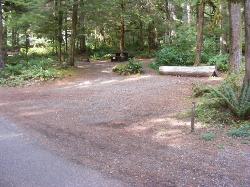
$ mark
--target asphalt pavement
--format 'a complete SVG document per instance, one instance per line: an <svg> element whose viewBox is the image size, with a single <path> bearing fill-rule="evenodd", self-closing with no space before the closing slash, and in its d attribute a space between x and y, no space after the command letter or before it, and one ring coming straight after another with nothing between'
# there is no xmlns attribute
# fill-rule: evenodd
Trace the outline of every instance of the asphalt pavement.
<svg viewBox="0 0 250 187"><path fill-rule="evenodd" d="M15 125L0 117L0 187L111 187L128 186L119 180L110 178L97 171L81 165L75 164L41 147L37 141L32 140L32 138L27 135Z"/></svg>

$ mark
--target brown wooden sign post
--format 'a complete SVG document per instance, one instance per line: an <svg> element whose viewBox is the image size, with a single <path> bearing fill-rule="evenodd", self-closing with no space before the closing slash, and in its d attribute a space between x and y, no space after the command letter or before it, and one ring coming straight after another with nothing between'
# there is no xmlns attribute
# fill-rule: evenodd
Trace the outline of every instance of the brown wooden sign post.
<svg viewBox="0 0 250 187"><path fill-rule="evenodd" d="M196 103L194 102L192 102L192 110L191 123L191 132L194 132L195 130L195 113Z"/></svg>

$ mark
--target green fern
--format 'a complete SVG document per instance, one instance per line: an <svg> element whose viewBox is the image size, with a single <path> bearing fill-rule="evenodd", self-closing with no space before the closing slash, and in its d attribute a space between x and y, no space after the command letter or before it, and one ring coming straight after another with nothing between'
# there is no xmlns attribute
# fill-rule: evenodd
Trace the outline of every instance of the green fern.
<svg viewBox="0 0 250 187"><path fill-rule="evenodd" d="M245 119L249 117L250 115L250 85L247 85L243 86L241 90L238 90L234 88L234 86L228 83L227 83L223 85L218 89L212 89L211 95L213 99L219 99L219 102L226 107L237 117L241 119Z"/></svg>

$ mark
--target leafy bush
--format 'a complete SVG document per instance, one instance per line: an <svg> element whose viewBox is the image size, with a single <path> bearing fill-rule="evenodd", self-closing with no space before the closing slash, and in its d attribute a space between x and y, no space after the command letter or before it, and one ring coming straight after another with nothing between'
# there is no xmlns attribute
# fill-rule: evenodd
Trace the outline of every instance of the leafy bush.
<svg viewBox="0 0 250 187"><path fill-rule="evenodd" d="M158 69L160 67L158 66L166 65L171 66L175 65L180 66L188 66L193 65L195 60L196 36L196 32L194 27L180 26L176 31L176 35L171 37L170 39L171 41L156 53L156 62L149 66L154 69ZM216 55L217 55L219 50L218 45L217 37L215 36L209 36L205 35L204 38L204 49L202 53L202 56L201 63L206 64L208 63L209 59L210 59Z"/></svg>
<svg viewBox="0 0 250 187"><path fill-rule="evenodd" d="M210 132L202 134L202 139L206 141L211 141L215 139L216 135L214 133Z"/></svg>
<svg viewBox="0 0 250 187"><path fill-rule="evenodd" d="M90 58L94 60L106 60L110 58L112 53L113 49L108 46L104 45L103 45L101 46L100 46L97 48L91 50L90 54Z"/></svg>
<svg viewBox="0 0 250 187"><path fill-rule="evenodd" d="M150 50L145 50L143 51L137 51L134 55L139 58L151 58L155 57L155 52L149 51ZM132 52L128 53L133 55L133 53Z"/></svg>
<svg viewBox="0 0 250 187"><path fill-rule="evenodd" d="M125 64L120 64L116 66L113 68L113 72L115 72L121 75L128 75L135 74L139 74L143 72L142 64L141 63L136 61L133 59L129 60L129 63Z"/></svg>
<svg viewBox="0 0 250 187"><path fill-rule="evenodd" d="M200 98L200 102L197 106L196 113L199 120L205 123L211 124L222 125L234 124L238 124L247 119L249 119L250 115L250 86L244 86L243 88L239 85L242 85L242 75L233 75L228 77L222 84L215 88L211 88Z"/></svg>
<svg viewBox="0 0 250 187"><path fill-rule="evenodd" d="M236 138L239 137L250 137L250 124L245 124L247 125L244 125L239 128L235 128L231 129L228 133L229 136L236 137Z"/></svg>
<svg viewBox="0 0 250 187"><path fill-rule="evenodd" d="M203 96L208 93L210 93L211 89L211 88L205 85L199 84L195 84L192 89L193 91L193 96L195 97L199 97Z"/></svg>
<svg viewBox="0 0 250 187"><path fill-rule="evenodd" d="M96 52L92 55L91 56L90 58L93 60L107 60L111 58L111 54L110 53L108 54L100 52Z"/></svg>
<svg viewBox="0 0 250 187"><path fill-rule="evenodd" d="M196 38L195 29L191 27L181 26L183 27L178 27L177 31L175 36L168 39L170 40L168 44L164 44L166 45L156 53L156 62L155 62L150 66L153 68L158 70L159 66L166 65L174 66L175 65L179 66L182 65L193 65L194 61L195 54L194 52L195 48L195 44Z"/></svg>
<svg viewBox="0 0 250 187"><path fill-rule="evenodd" d="M55 67L52 59L42 58L37 58L29 61L23 61L22 63L16 64L7 64L5 68L3 68L5 69L0 71L0 85L5 86L16 86L25 84L27 82L37 80L41 81L46 80L53 79L61 76L60 71L60 70Z"/></svg>
<svg viewBox="0 0 250 187"><path fill-rule="evenodd" d="M223 106L229 109L234 115L240 119L248 119L246 118L250 117L250 86L243 86L239 91L236 89L230 84L226 83L227 84L223 84L219 89L213 89L211 93L211 96L216 100Z"/></svg>
<svg viewBox="0 0 250 187"><path fill-rule="evenodd" d="M222 126L227 125L233 123L234 118L233 117L230 112L224 109L225 108L221 109L218 105L217 107L217 103L212 103L208 100L207 99L203 99L203 102L202 102L197 105L196 112L196 116L199 121L210 125Z"/></svg>
<svg viewBox="0 0 250 187"><path fill-rule="evenodd" d="M226 72L224 71L228 71L229 67L228 63L229 55L227 54L223 55L217 55L209 59L209 60L208 64L211 65L216 65L218 70L221 71Z"/></svg>
<svg viewBox="0 0 250 187"><path fill-rule="evenodd" d="M169 47L165 47L159 51L156 55L156 61L154 64L155 67L164 66L164 65L171 66L179 66L184 65L189 66L193 65L194 59L194 54L193 52L180 50L178 47L174 46L167 46Z"/></svg>
<svg viewBox="0 0 250 187"><path fill-rule="evenodd" d="M204 48L202 52L202 58L201 60L203 64L208 64L210 59L214 57L215 56L217 56L219 51L219 47L217 39L217 37L215 36L207 35L209 36L205 36L204 41Z"/></svg>
<svg viewBox="0 0 250 187"><path fill-rule="evenodd" d="M47 56L51 54L53 50L49 47L47 46L45 47L34 47L29 49L28 54L30 56Z"/></svg>

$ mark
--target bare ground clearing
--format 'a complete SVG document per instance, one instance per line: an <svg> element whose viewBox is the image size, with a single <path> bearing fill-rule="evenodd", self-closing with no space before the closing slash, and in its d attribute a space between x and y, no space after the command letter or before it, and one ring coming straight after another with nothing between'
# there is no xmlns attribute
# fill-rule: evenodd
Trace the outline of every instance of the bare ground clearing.
<svg viewBox="0 0 250 187"><path fill-rule="evenodd" d="M101 171L106 174L128 183L132 186L250 186L250 146L242 144L239 140L234 140L225 136L223 132L217 130L218 138L212 142L203 142L200 138L200 133L207 130L202 128L198 129L195 134L189 134L189 122L178 121L173 118L174 114L184 111L191 107L191 90L193 83L202 82L212 82L205 78L188 78L160 76L146 68L146 74L139 76L125 77L117 76L110 71L113 64L103 63L88 64L84 65L82 70L78 70L78 75L69 79L43 85L24 88L0 88L0 115L14 122L31 134L41 140L45 147L68 159Z"/></svg>

